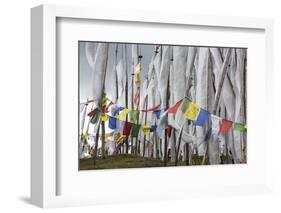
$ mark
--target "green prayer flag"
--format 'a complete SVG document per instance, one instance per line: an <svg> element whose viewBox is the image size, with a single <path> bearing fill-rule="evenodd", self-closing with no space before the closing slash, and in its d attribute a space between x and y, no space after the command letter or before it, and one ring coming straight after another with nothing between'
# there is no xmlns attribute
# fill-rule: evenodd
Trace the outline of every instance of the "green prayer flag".
<svg viewBox="0 0 281 213"><path fill-rule="evenodd" d="M235 123L234 126L234 130L240 131L244 132L242 131L246 131L246 128L244 124L239 123Z"/></svg>
<svg viewBox="0 0 281 213"><path fill-rule="evenodd" d="M90 121L93 125L94 124L98 121L99 116L99 112L98 112L94 114Z"/></svg>
<svg viewBox="0 0 281 213"><path fill-rule="evenodd" d="M137 137L141 126L142 125L134 124L133 125L131 133L132 138L133 137Z"/></svg>
<svg viewBox="0 0 281 213"><path fill-rule="evenodd" d="M139 112L138 110L132 110L130 114L130 116L131 122L136 123L137 121L137 119Z"/></svg>
<svg viewBox="0 0 281 213"><path fill-rule="evenodd" d="M186 98L185 98L182 104L181 109L181 110L184 114L189 106L190 102L190 100L189 100Z"/></svg>

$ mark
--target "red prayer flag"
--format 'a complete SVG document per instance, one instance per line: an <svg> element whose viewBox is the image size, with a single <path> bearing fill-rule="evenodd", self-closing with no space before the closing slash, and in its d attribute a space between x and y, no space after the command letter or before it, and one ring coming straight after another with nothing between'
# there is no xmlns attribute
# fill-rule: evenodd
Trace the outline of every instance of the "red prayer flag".
<svg viewBox="0 0 281 213"><path fill-rule="evenodd" d="M223 118L220 126L219 133L225 133L229 131L232 126L232 123L234 122L224 119Z"/></svg>
<svg viewBox="0 0 281 213"><path fill-rule="evenodd" d="M123 135L129 136L131 129L133 124L129 122L125 122L123 130Z"/></svg>
<svg viewBox="0 0 281 213"><path fill-rule="evenodd" d="M168 137L171 137L173 127L172 129L172 126L169 125L167 128L167 133Z"/></svg>
<svg viewBox="0 0 281 213"><path fill-rule="evenodd" d="M88 113L87 115L90 117L91 117L95 114L96 114L97 111L98 113L98 108L95 108L95 109Z"/></svg>
<svg viewBox="0 0 281 213"><path fill-rule="evenodd" d="M182 99L179 101L174 105L170 108L168 109L168 113L176 113L179 107L180 106L183 99Z"/></svg>

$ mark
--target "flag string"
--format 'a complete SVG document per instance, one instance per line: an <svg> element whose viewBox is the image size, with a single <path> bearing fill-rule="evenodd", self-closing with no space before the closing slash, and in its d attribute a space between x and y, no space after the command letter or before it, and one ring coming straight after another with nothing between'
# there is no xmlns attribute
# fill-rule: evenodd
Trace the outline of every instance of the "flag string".
<svg viewBox="0 0 281 213"><path fill-rule="evenodd" d="M182 110L186 119L189 120L194 121L195 126L203 126L204 124L208 119L209 116L213 117L215 118L211 120L217 119L221 120L222 126L221 132L226 132L228 131L224 131L226 126L226 130L230 127L227 126L235 125L232 127L236 130L243 131L247 129L247 125L240 122L236 122L226 119L220 118L219 116L215 115L212 114L205 109L204 109L194 102L188 97L184 97L180 99L172 106L167 109L159 109L161 105L159 104L155 106L148 109L136 109L132 110L132 109L120 106L119 106L107 97L106 96L106 100L110 101L109 105L107 106L106 107L106 112L108 112L108 108L112 105L117 105L117 106L119 110L118 112L124 111L124 110L128 113L123 113L127 116L127 114L132 111L137 111L145 113L148 112L161 113L163 110L162 116L167 114L168 113L176 113L181 105L181 110ZM93 100L86 100L88 101L80 104L88 104L97 101L96 99L91 99ZM157 116L158 120L161 115Z"/></svg>

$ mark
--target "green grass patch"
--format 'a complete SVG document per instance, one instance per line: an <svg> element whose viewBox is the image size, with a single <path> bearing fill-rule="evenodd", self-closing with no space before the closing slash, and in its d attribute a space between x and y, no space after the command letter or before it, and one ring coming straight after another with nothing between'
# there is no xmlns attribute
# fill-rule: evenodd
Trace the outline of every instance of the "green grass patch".
<svg viewBox="0 0 281 213"><path fill-rule="evenodd" d="M88 170L103 169L107 169L128 168L138 168L157 167L161 167L165 166L163 161L159 159L149 158L145 158L140 156L134 155L124 154L120 154L122 155L118 155L108 156L103 159L104 158L97 158L96 160L96 164L94 164L94 160L92 159L80 159L80 170ZM202 161L202 157L198 157L194 155L192 161L194 166L195 165L201 165ZM186 162L182 161L178 161L178 166L185 166ZM167 166L175 166L173 163L169 162Z"/></svg>

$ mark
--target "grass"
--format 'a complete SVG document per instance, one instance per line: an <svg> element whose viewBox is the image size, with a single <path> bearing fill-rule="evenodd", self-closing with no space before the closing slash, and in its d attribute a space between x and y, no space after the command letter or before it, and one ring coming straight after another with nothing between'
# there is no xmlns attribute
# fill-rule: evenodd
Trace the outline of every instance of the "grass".
<svg viewBox="0 0 281 213"><path fill-rule="evenodd" d="M96 165L94 165L94 160L90 158L88 159L80 159L80 170L88 170L103 169L107 169L128 168L135 168L156 167L163 167L164 165L163 161L162 161L158 159L146 158L140 156L125 154L120 155L106 156L105 159L99 158L96 159ZM202 159L202 157L198 157L194 155L193 158L193 165L201 165ZM178 166L182 166L186 165L186 163L182 161L178 161ZM167 166L175 166L170 161Z"/></svg>

